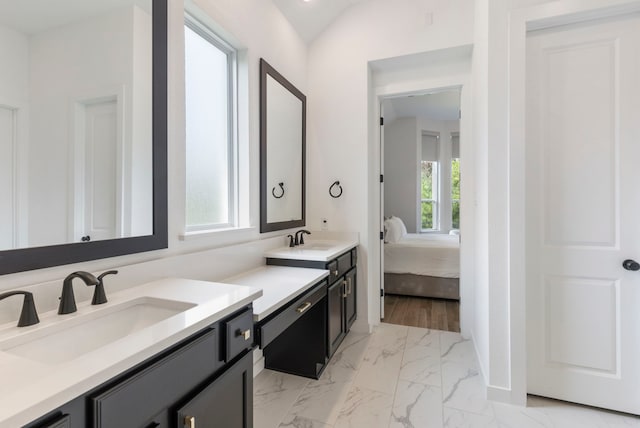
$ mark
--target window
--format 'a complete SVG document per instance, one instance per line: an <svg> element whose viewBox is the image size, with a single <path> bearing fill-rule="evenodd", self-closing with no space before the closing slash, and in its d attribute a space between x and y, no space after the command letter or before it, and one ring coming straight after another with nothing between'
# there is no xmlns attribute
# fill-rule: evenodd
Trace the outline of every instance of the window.
<svg viewBox="0 0 640 428"><path fill-rule="evenodd" d="M420 163L420 187L421 209L421 230L426 231L439 230L438 216L439 210L439 200L438 196L439 182L439 170L438 166L439 146L439 133L425 132L422 133L422 157Z"/></svg>
<svg viewBox="0 0 640 428"><path fill-rule="evenodd" d="M460 229L460 161L459 138L459 133L452 133L451 136L452 148L451 171L451 181L452 225L453 229Z"/></svg>
<svg viewBox="0 0 640 428"><path fill-rule="evenodd" d="M188 15L185 24L185 95L186 119L186 231L197 231L233 227L237 225L238 183L237 175L236 100L236 50L198 21Z"/></svg>
<svg viewBox="0 0 640 428"><path fill-rule="evenodd" d="M437 193L438 163L434 161L423 161L421 163L421 228L423 231L436 229L437 221Z"/></svg>

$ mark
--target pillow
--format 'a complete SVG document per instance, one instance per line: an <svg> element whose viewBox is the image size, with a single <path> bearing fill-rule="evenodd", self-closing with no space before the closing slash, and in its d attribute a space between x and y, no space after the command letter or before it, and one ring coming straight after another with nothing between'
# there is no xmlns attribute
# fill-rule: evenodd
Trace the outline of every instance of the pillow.
<svg viewBox="0 0 640 428"><path fill-rule="evenodd" d="M393 217L385 221L385 226L386 232L385 236L386 238L385 242L390 243L396 243L401 239L402 235L402 230L400 225Z"/></svg>
<svg viewBox="0 0 640 428"><path fill-rule="evenodd" d="M405 225L402 219L398 217L392 216L392 219L399 225L401 233L401 237L407 235L407 230Z"/></svg>

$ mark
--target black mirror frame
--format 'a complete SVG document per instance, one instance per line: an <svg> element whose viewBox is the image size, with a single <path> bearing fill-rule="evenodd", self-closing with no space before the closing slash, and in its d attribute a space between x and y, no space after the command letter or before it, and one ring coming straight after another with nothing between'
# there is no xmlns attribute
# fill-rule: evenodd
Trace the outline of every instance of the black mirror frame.
<svg viewBox="0 0 640 428"><path fill-rule="evenodd" d="M168 244L167 187L167 87L168 7L167 0L153 0L152 14L153 96L153 229L152 235L38 247L0 251L0 275L88 261L167 248Z"/></svg>
<svg viewBox="0 0 640 428"><path fill-rule="evenodd" d="M306 212L305 208L306 196L306 96L264 60L261 57L260 62L260 232L262 233L292 228L305 226L305 218ZM267 125L266 121L267 115L267 74L273 78L284 87L288 90L302 102L302 134L301 138L302 152L302 196L301 219L288 221L267 223L267 200L271 190L267 188Z"/></svg>

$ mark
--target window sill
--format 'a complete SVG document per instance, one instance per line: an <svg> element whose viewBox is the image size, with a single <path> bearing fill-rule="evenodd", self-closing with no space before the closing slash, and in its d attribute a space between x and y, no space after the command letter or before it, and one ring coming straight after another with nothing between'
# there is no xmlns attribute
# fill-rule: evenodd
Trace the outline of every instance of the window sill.
<svg viewBox="0 0 640 428"><path fill-rule="evenodd" d="M188 241L212 237L224 239L227 239L232 237L241 238L245 236L249 236L254 234L258 231L256 227L236 227L232 228L226 228L206 230L198 231L186 232L178 236L181 241Z"/></svg>

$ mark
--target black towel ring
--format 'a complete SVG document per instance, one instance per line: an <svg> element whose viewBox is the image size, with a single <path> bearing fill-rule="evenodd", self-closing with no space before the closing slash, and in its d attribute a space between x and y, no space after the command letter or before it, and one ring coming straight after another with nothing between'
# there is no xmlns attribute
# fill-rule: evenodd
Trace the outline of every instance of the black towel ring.
<svg viewBox="0 0 640 428"><path fill-rule="evenodd" d="M342 195L343 191L339 181L335 181L330 187L329 189L329 193L332 198L338 198ZM337 186L339 189L339 193L335 194L334 194L333 190L334 186Z"/></svg>
<svg viewBox="0 0 640 428"><path fill-rule="evenodd" d="M279 199L283 197L285 192L284 188L284 184L285 183L281 182L277 184L280 188L282 193L278 196L275 193L276 188L275 185L272 189L272 194L274 198Z"/></svg>

